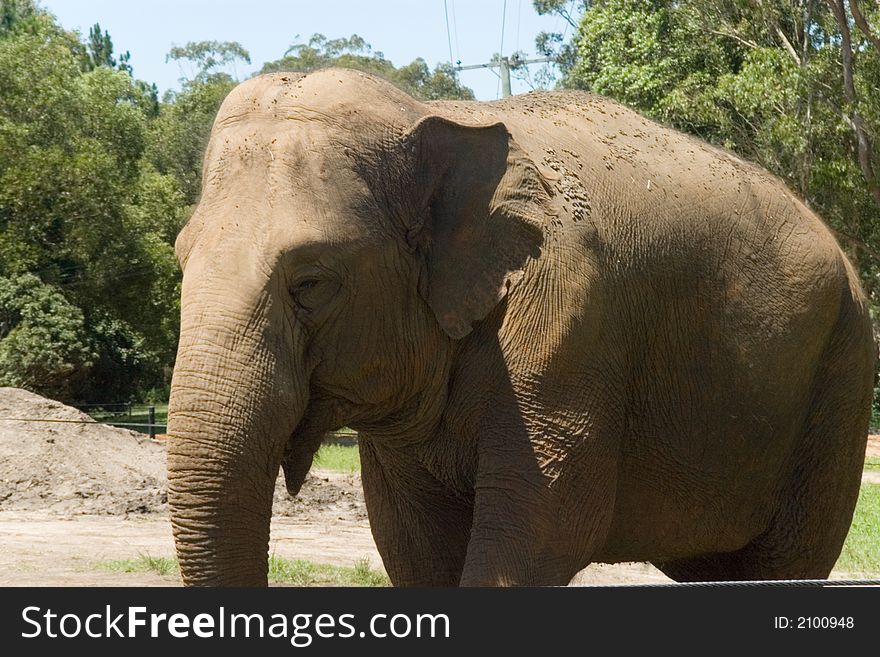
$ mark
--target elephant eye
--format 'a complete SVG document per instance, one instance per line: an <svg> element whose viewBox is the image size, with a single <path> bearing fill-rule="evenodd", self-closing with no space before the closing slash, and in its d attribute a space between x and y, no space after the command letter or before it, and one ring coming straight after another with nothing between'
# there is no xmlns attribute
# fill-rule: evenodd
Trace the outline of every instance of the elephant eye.
<svg viewBox="0 0 880 657"><path fill-rule="evenodd" d="M311 309L312 305L309 301L309 297L308 292L316 287L319 283L319 279L309 278L300 281L290 288L290 294L298 306L306 310Z"/></svg>

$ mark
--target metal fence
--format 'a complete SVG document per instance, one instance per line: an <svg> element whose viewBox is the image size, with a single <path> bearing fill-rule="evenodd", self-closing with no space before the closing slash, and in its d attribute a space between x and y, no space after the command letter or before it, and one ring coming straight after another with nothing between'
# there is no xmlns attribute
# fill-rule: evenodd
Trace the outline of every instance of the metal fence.
<svg viewBox="0 0 880 657"><path fill-rule="evenodd" d="M167 430L166 424L156 422L156 409L154 405L135 404L131 402L93 404L79 405L75 407L92 415L87 409L101 409L112 413L116 408L122 412L113 414L110 418L95 417L94 421L111 426L129 428L139 430L143 429L142 433L147 433L151 439L156 439L157 434L164 434ZM134 407L142 407L146 405L147 417L147 422L133 422L119 421L115 418L121 415L126 415L131 419Z"/></svg>
<svg viewBox="0 0 880 657"><path fill-rule="evenodd" d="M142 405L129 402L118 403L88 404L73 406L78 409L88 413L87 409L101 409L105 410L118 409L118 413L106 418L94 417L92 421L42 418L22 418L18 417L0 418L0 421L9 421L43 423L82 424L90 424L97 423L117 427L134 429L147 434L154 440L167 432L167 424L156 422L156 407L152 405ZM330 444L357 445L357 432L349 429L343 429L327 433L324 438L324 442ZM133 409L146 406L147 422L133 422L116 419L122 416L132 418L135 414Z"/></svg>

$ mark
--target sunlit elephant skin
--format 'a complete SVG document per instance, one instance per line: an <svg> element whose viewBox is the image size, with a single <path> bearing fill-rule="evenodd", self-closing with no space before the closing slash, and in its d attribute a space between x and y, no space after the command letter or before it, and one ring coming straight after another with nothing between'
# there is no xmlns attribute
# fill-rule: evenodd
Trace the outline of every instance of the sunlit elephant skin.
<svg viewBox="0 0 880 657"><path fill-rule="evenodd" d="M222 104L206 152L201 202L175 245L183 269L181 333L169 415L169 502L183 581L192 585L265 585L272 493L280 466L291 494L299 490L324 432L343 426L359 430L364 490L373 536L395 585L562 585L590 562L651 561L676 580L825 578L839 555L857 499L869 417L874 353L866 304L853 269L823 223L772 175L727 153L659 125L605 99L582 93L533 94L492 103L417 102L382 80L349 70L263 75L239 85Z"/></svg>

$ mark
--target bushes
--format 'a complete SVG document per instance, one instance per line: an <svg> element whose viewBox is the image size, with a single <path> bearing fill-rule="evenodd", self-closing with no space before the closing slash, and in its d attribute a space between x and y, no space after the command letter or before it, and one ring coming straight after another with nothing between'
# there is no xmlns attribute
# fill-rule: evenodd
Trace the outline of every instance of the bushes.
<svg viewBox="0 0 880 657"><path fill-rule="evenodd" d="M93 364L95 355L90 347L81 310L67 301L57 288L44 284L32 273L11 278L0 278L0 384L37 391L57 399L73 399L77 385L83 381Z"/></svg>
<svg viewBox="0 0 880 657"><path fill-rule="evenodd" d="M137 397L142 388L162 385L163 372L158 357L146 347L144 339L125 322L100 311L87 318L81 310L70 302L57 287L43 283L32 273L14 277L0 278L0 385L25 388L66 402L122 401Z"/></svg>

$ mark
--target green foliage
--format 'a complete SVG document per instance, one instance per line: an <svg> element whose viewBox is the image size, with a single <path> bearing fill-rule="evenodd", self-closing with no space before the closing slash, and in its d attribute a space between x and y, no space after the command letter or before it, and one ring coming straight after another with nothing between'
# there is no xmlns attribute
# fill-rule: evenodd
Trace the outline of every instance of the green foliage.
<svg viewBox="0 0 880 657"><path fill-rule="evenodd" d="M179 566L176 559L167 557L154 557L146 553L141 553L137 558L133 559L113 560L101 562L96 566L100 569L120 573L153 573L160 576L167 577L174 576L179 573Z"/></svg>
<svg viewBox="0 0 880 657"><path fill-rule="evenodd" d="M100 66L115 67L117 62L113 56L114 47L108 31L101 32L100 24L96 23L90 30L83 64L84 70L92 70Z"/></svg>
<svg viewBox="0 0 880 657"><path fill-rule="evenodd" d="M382 77L415 97L423 100L454 99L474 99L473 91L461 85L453 68L448 64L441 64L431 70L423 59L419 58L400 68L396 68L381 52L373 51L371 46L356 34L349 38L327 39L323 34L314 34L307 43L299 43L292 45L281 59L263 65L261 73L284 71L309 72L328 67L343 67L359 70Z"/></svg>
<svg viewBox="0 0 880 657"><path fill-rule="evenodd" d="M80 54L81 65L84 71L90 71L100 67L116 68L131 75L132 69L129 63L131 54L127 51L118 58L113 57L114 47L111 37L107 31L101 32L100 24L96 23L90 30L88 39Z"/></svg>
<svg viewBox="0 0 880 657"><path fill-rule="evenodd" d="M381 52L373 52L372 47L356 34L349 38L327 39L323 34L313 34L307 43L297 43L290 46L282 59L264 64L260 72L264 73L280 71L289 71L308 72L333 66L350 68L381 75L388 75L394 68Z"/></svg>
<svg viewBox="0 0 880 657"><path fill-rule="evenodd" d="M384 573L372 569L368 558L359 559L353 568L340 567L323 564L318 564L301 560L290 560L279 557L273 554L269 559L269 568L268 577L270 582L290 584L301 586L333 585L338 586L367 586L371 587L390 586L390 581Z"/></svg>
<svg viewBox="0 0 880 657"><path fill-rule="evenodd" d="M142 388L157 381L161 375L157 354L148 347L144 338L136 332L125 322L104 313L100 313L88 323L89 342L95 357L88 371L88 377L75 396L78 400L129 400L135 398Z"/></svg>
<svg viewBox="0 0 880 657"><path fill-rule="evenodd" d="M89 348L84 319L81 311L65 299L57 288L43 284L34 274L23 274L18 276L0 278L0 385L11 386L43 391L55 397L70 398L73 389L92 365L94 356Z"/></svg>
<svg viewBox="0 0 880 657"><path fill-rule="evenodd" d="M140 387L156 381L160 372L157 354L145 345L145 339L124 322L98 310L89 318L67 299L58 287L44 284L34 274L24 274L10 278L0 278L0 384L35 390L55 398L76 401L95 399L127 400L133 397Z"/></svg>
<svg viewBox="0 0 880 657"><path fill-rule="evenodd" d="M359 450L357 446L349 446L329 444L322 444L314 458L313 463L313 468L330 470L351 473L360 471Z"/></svg>
<svg viewBox="0 0 880 657"><path fill-rule="evenodd" d="M190 78L202 82L209 81L214 75L227 75L216 72L219 68L230 65L234 66L236 61L241 61L250 64L251 60L248 51L237 42L201 41L199 42L189 42L184 46L173 46L166 57L166 61L188 62L196 66L196 73Z"/></svg>
<svg viewBox="0 0 880 657"><path fill-rule="evenodd" d="M710 39L706 45L684 47L698 36L685 12L667 0L610 0L594 4L583 16L576 36L578 59L565 80L567 85L596 91L665 120L678 114L667 112L666 99L673 93L690 91L702 89L703 84L713 83L716 77L729 69L729 63L724 44Z"/></svg>
<svg viewBox="0 0 880 657"><path fill-rule="evenodd" d="M21 29L23 25L30 23L38 17L41 13L34 0L0 0L0 38L16 29Z"/></svg>
<svg viewBox="0 0 880 657"><path fill-rule="evenodd" d="M564 33L556 32L541 32L535 37L536 50L544 56L553 58L553 64L560 70L564 77L568 76L575 65L578 57L576 41L565 42ZM581 0L574 2L567 0L533 0L533 7L539 15L553 14L564 19L569 28L577 28L576 14L581 13L590 6L590 0ZM552 81L555 77L546 69L543 74L538 75L546 82Z"/></svg>
<svg viewBox="0 0 880 657"><path fill-rule="evenodd" d="M93 30L89 66L81 66L84 47L75 36L60 30L48 16L38 11L16 20L0 37L0 276L10 280L30 271L33 285L46 283L60 312L77 320L76 338L87 358L68 345L49 340L43 351L34 352L37 363L6 364L6 380L67 401L93 401L88 396L132 395L136 386L155 385L173 358L177 331L177 289L179 277L173 253L173 240L183 216L183 197L176 179L160 173L143 160L156 103L151 87L132 78L129 69L112 68L112 41L96 26ZM48 316L25 323L6 341L10 355L34 340L37 323L51 333L54 320Z"/></svg>
<svg viewBox="0 0 880 657"><path fill-rule="evenodd" d="M411 63L393 71L388 78L394 84L417 98L424 100L474 100L474 95L470 89L461 85L458 80L457 73L449 63L440 63L432 71L423 59L417 58Z"/></svg>
<svg viewBox="0 0 880 657"><path fill-rule="evenodd" d="M389 578L383 572L374 570L373 571L371 562L368 557L362 557L355 562L354 570L352 579L353 583L361 586L378 587L391 585Z"/></svg>
<svg viewBox="0 0 880 657"><path fill-rule="evenodd" d="M356 561L354 567L341 567L300 560L289 560L272 554L268 561L268 578L270 582L300 586L349 586L386 587L391 585L390 580L382 571L372 569L369 559L365 557ZM165 577L176 576L179 572L179 565L176 559L165 557L153 557L148 554L140 554L137 558L105 561L96 564L98 569L121 573L152 573Z"/></svg>

